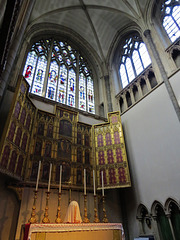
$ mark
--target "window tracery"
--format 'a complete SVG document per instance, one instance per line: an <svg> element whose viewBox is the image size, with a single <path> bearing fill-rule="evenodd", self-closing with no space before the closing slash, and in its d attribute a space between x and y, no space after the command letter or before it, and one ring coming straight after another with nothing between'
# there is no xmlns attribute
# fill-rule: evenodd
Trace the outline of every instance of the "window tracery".
<svg viewBox="0 0 180 240"><path fill-rule="evenodd" d="M69 106L78 108L81 110L89 112L95 114L94 93L94 85L93 81L92 72L88 65L87 61L80 55L79 51L74 49L66 42L55 40L50 39L48 40L41 40L35 43L31 48L28 54L23 72L23 75L29 84L30 86L30 92L32 93Z"/></svg>
<svg viewBox="0 0 180 240"><path fill-rule="evenodd" d="M146 47L141 38L136 34L132 34L125 39L124 44L121 49L120 66L119 71L123 89L124 88L151 64L151 60Z"/></svg>
<svg viewBox="0 0 180 240"><path fill-rule="evenodd" d="M161 14L162 20L162 24L171 41L173 42L178 38L180 37L180 2L176 0L165 0L161 7L161 11L162 15Z"/></svg>

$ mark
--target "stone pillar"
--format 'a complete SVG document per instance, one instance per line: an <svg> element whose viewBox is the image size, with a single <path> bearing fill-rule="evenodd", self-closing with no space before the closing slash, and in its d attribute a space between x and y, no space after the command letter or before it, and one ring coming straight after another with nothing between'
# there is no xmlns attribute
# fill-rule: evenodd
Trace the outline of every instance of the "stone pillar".
<svg viewBox="0 0 180 240"><path fill-rule="evenodd" d="M129 89L131 100L133 106L135 102L135 100L134 95L132 87L131 86L130 91Z"/></svg>
<svg viewBox="0 0 180 240"><path fill-rule="evenodd" d="M157 221L157 216L152 216L153 221L153 225L155 234L155 239L158 240L162 240L160 238L158 226Z"/></svg>
<svg viewBox="0 0 180 240"><path fill-rule="evenodd" d="M143 94L140 83L141 82L137 83L137 85L136 85L138 89L139 97L140 100L143 96Z"/></svg>
<svg viewBox="0 0 180 240"><path fill-rule="evenodd" d="M179 120L180 122L180 108L177 100L171 85L168 78L165 70L161 60L158 52L154 43L149 29L148 29L144 31L144 35L147 39L150 47L152 51L154 57L156 61L158 66L163 79L168 93L171 101L174 107L176 113Z"/></svg>
<svg viewBox="0 0 180 240"><path fill-rule="evenodd" d="M105 77L104 75L105 85L107 97L108 108L108 112L112 112L113 110L112 106L111 93L109 79L109 75L106 75Z"/></svg>
<svg viewBox="0 0 180 240"><path fill-rule="evenodd" d="M143 219L141 218L137 218L139 223L139 235L141 235L145 234L143 227Z"/></svg>
<svg viewBox="0 0 180 240"><path fill-rule="evenodd" d="M149 93L152 89L148 78L148 77L145 78L145 79L148 90Z"/></svg>
<svg viewBox="0 0 180 240"><path fill-rule="evenodd" d="M175 233L174 235L174 230L172 225L171 218L170 219L171 215L169 214L166 215L166 216L168 219L171 231L173 238L173 240L176 240Z"/></svg>
<svg viewBox="0 0 180 240"><path fill-rule="evenodd" d="M128 108L127 99L126 101L126 96L125 91L122 96L124 107L124 111L123 112L127 110Z"/></svg>

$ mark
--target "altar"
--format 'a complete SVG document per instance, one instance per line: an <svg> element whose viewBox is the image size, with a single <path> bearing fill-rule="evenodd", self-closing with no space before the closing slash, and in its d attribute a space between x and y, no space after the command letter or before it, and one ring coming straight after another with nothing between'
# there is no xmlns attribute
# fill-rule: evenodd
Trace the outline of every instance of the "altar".
<svg viewBox="0 0 180 240"><path fill-rule="evenodd" d="M124 240L124 233L123 229L122 224L118 223L83 223L81 224L31 224L29 229L28 240L60 240L58 239L65 240L85 240L83 239L92 240Z"/></svg>

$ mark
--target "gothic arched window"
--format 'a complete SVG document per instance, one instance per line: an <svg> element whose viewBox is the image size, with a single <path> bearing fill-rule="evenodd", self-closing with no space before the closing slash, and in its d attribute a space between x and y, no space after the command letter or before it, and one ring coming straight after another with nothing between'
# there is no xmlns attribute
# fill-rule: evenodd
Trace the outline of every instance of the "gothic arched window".
<svg viewBox="0 0 180 240"><path fill-rule="evenodd" d="M123 89L125 87L133 80L147 67L151 64L151 60L146 47L141 38L136 34L135 34L126 38L126 39L122 47L121 52L120 64L119 71Z"/></svg>
<svg viewBox="0 0 180 240"><path fill-rule="evenodd" d="M180 5L179 1L175 0L166 0L162 5L161 9L162 15L162 24L168 35L171 41L174 42L178 37L179 39L180 33Z"/></svg>
<svg viewBox="0 0 180 240"><path fill-rule="evenodd" d="M88 65L87 61L80 55L79 51L72 48L67 42L49 39L50 40L41 40L33 44L28 54L23 72L23 75L29 84L31 93L38 95L69 106L78 108L81 110L86 111L91 113L95 113L94 94L94 88L92 72Z"/></svg>

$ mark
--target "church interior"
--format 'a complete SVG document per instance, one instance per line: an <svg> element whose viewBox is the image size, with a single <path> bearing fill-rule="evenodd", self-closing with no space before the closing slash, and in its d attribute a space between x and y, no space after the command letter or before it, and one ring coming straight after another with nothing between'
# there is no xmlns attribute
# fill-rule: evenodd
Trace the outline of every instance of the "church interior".
<svg viewBox="0 0 180 240"><path fill-rule="evenodd" d="M110 240L180 240L180 193L179 189L180 175L180 124L180 0L174 0L68 0L64 1L52 0L0 0L0 151L0 239L15 240L97 239Z"/></svg>

